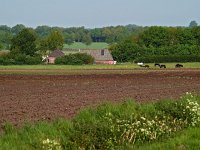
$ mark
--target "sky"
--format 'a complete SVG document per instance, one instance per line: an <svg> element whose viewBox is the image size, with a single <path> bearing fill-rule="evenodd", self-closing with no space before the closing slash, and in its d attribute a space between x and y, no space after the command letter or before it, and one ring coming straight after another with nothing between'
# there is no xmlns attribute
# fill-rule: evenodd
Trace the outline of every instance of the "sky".
<svg viewBox="0 0 200 150"><path fill-rule="evenodd" d="M155 25L162 26L188 26L191 21L194 20L200 25L200 0L0 0L1 7L0 8L0 25L7 25L11 27L17 24L23 24L28 27L35 27L43 25L65 27L77 27L84 26L87 28L92 28L108 26L125 25L130 24L134 24L142 26L151 26Z"/></svg>

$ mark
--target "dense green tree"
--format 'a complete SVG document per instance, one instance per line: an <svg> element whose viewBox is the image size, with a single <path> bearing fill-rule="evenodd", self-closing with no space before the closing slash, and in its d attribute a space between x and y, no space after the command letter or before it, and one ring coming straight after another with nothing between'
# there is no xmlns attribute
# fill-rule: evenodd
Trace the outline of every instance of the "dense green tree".
<svg viewBox="0 0 200 150"><path fill-rule="evenodd" d="M64 43L68 44L69 45L70 45L74 43L74 35L73 34L65 33L64 33L63 37L64 35Z"/></svg>
<svg viewBox="0 0 200 150"><path fill-rule="evenodd" d="M0 30L8 32L11 32L11 28L6 25L0 25Z"/></svg>
<svg viewBox="0 0 200 150"><path fill-rule="evenodd" d="M16 35L24 29L27 28L25 26L21 24L17 24L16 26L12 27L12 29L11 30L14 35Z"/></svg>
<svg viewBox="0 0 200 150"><path fill-rule="evenodd" d="M193 34L191 29L189 28L177 28L176 36L178 41L178 44L191 45L197 44L196 43L196 41Z"/></svg>
<svg viewBox="0 0 200 150"><path fill-rule="evenodd" d="M64 38L61 32L57 31L52 31L47 38L47 41L49 49L50 50L62 49L64 44Z"/></svg>
<svg viewBox="0 0 200 150"><path fill-rule="evenodd" d="M11 32L4 30L0 30L0 43L2 43L4 49L9 49L10 47L12 37L13 39L13 34L12 36Z"/></svg>
<svg viewBox="0 0 200 150"><path fill-rule="evenodd" d="M200 46L200 26L196 27L195 27L191 29L192 31L193 38L195 39L198 46Z"/></svg>
<svg viewBox="0 0 200 150"><path fill-rule="evenodd" d="M36 41L37 37L35 31L31 29L25 28L14 37L11 42L11 52L13 52L21 54L33 56L35 55L37 50L36 45Z"/></svg>
<svg viewBox="0 0 200 150"><path fill-rule="evenodd" d="M167 29L168 28L162 27L153 26L146 30L140 35L140 39L142 43L143 44L148 47L154 46L152 47L158 47L170 45L170 34Z"/></svg>
<svg viewBox="0 0 200 150"><path fill-rule="evenodd" d="M195 21L191 21L189 25L189 27L194 27L198 26L197 22Z"/></svg>
<svg viewBox="0 0 200 150"><path fill-rule="evenodd" d="M35 32L36 30L36 32L40 37L44 37L48 36L48 35L51 31L51 27L47 26L43 25L45 26L40 26L36 27Z"/></svg>
<svg viewBox="0 0 200 150"><path fill-rule="evenodd" d="M167 28L167 29L169 33L169 46L177 45L179 42L177 36L177 28L173 27L171 27Z"/></svg>
<svg viewBox="0 0 200 150"><path fill-rule="evenodd" d="M93 29L90 31L91 37L92 38L94 42L101 42L105 39L104 38L102 35L101 29L100 28L97 28Z"/></svg>
<svg viewBox="0 0 200 150"><path fill-rule="evenodd" d="M112 43L114 40L114 35L113 37L114 34L111 29L112 28L106 27L102 29L102 36L105 37L105 42L110 43Z"/></svg>
<svg viewBox="0 0 200 150"><path fill-rule="evenodd" d="M125 41L118 44L114 44L110 46L111 53L114 59L115 60L119 62L129 62L134 60L135 58L140 56L141 50L138 44L134 43L130 40L129 39Z"/></svg>

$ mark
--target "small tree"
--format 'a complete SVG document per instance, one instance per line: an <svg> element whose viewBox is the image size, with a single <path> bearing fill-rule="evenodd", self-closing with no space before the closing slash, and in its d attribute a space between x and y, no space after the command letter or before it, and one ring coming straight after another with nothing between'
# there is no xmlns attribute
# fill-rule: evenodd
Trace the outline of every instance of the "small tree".
<svg viewBox="0 0 200 150"><path fill-rule="evenodd" d="M194 27L198 26L197 22L195 21L191 21L189 25L189 27Z"/></svg>
<svg viewBox="0 0 200 150"><path fill-rule="evenodd" d="M47 42L48 44L49 50L53 50L52 51L56 49L62 49L63 47L64 42L64 38L61 32L57 31L52 31L47 38Z"/></svg>
<svg viewBox="0 0 200 150"><path fill-rule="evenodd" d="M82 40L82 42L86 44L87 46L91 44L92 42L91 36L88 34L84 36Z"/></svg>

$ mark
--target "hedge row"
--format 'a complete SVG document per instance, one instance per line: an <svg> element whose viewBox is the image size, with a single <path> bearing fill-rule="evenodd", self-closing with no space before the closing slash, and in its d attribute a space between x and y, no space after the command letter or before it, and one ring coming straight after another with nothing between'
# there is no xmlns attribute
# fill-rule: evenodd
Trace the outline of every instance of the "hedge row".
<svg viewBox="0 0 200 150"><path fill-rule="evenodd" d="M153 63L157 63L172 62L200 62L200 55L181 55L183 56L179 55L180 56L174 55L161 56L157 56L153 55L155 56L147 56L139 57L135 59L135 62Z"/></svg>
<svg viewBox="0 0 200 150"><path fill-rule="evenodd" d="M41 57L37 56L33 57L25 55L18 55L13 58L8 57L4 56L5 57L0 57L0 65L34 65L41 64L42 60Z"/></svg>
<svg viewBox="0 0 200 150"><path fill-rule="evenodd" d="M93 64L94 60L94 58L92 56L85 53L75 53L77 54L72 54L66 55L62 57L60 57L55 60L55 64L66 65L76 65L89 64Z"/></svg>

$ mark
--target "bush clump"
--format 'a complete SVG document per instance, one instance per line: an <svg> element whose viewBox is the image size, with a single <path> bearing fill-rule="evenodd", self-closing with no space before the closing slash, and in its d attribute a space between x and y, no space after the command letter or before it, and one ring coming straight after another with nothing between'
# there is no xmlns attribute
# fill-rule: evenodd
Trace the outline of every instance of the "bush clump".
<svg viewBox="0 0 200 150"><path fill-rule="evenodd" d="M78 65L89 64L93 64L94 62L94 58L92 56L85 53L78 53L74 54L70 54L62 57L60 57L55 60L55 64L64 65Z"/></svg>

